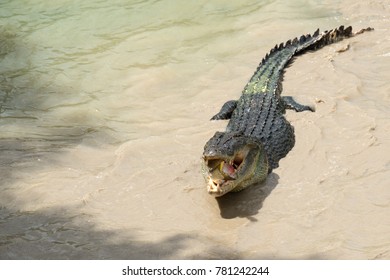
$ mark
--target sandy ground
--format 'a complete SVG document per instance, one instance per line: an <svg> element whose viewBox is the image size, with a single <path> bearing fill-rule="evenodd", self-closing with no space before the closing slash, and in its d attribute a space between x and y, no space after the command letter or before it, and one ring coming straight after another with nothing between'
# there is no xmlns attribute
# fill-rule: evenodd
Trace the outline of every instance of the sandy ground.
<svg viewBox="0 0 390 280"><path fill-rule="evenodd" d="M295 127L296 145L264 184L216 199L208 195L200 169L200 159L205 142L218 130L223 130L227 122L208 122L226 100L237 98L260 59L274 44L309 30L300 26L285 30L286 22L279 19L262 29L254 24L246 35L249 42L262 34L268 38L260 47L252 42L250 48L242 40L242 51L221 63L214 63L205 71L200 71L196 77L186 77L188 71L180 66L151 69L145 74L154 77L146 84L137 83L137 77L128 78L135 85L124 90L130 97L132 91L161 91L145 101L137 100L132 105L143 110L146 119L135 127L142 130L137 138L117 144L95 144L93 137L76 142L54 154L32 152L29 161L12 161L6 149L18 150L18 143L3 140L2 161L0 259L223 259L227 258L260 259L390 259L390 121L389 117L390 91L390 8L386 1L344 1L333 8L341 12L336 21L351 23L356 29L372 26L375 30L298 58L285 74L284 94L293 96L303 103L315 105L316 112L287 112L287 118ZM173 80L181 80L171 95L165 94L174 88ZM274 32L280 24L280 32ZM106 103L115 102L107 98Z"/></svg>

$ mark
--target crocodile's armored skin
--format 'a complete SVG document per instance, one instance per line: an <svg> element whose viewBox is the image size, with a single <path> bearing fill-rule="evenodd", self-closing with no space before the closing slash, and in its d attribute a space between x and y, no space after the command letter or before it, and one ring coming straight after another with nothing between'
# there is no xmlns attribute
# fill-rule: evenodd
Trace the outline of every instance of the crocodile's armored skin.
<svg viewBox="0 0 390 280"><path fill-rule="evenodd" d="M212 120L230 119L225 132L217 132L206 144L204 148L202 170L208 185L208 192L213 195L220 196L232 191L238 191L250 185L264 181L269 173L278 166L279 160L287 155L295 143L294 129L284 116L286 109L292 109L298 112L305 111L315 111L310 107L299 104L288 96L281 96L282 88L283 71L294 56L298 55L310 50L315 50L324 46L373 29L367 28L355 33L352 32L352 27L345 28L341 26L335 29L321 33L317 30L313 35L305 35L275 46L263 59L244 89L239 99L226 102Z"/></svg>

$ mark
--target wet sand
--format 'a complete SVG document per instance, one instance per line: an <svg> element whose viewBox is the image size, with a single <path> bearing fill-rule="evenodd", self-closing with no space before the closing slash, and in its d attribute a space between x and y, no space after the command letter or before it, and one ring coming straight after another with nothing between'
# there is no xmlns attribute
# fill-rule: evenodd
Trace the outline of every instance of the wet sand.
<svg viewBox="0 0 390 280"><path fill-rule="evenodd" d="M207 6L203 21L211 14L215 17L215 32L208 31L210 23L189 25L196 35L189 35L186 27L170 30L174 24L152 38L154 30L150 29L149 34L133 33L118 43L101 52L79 54L77 67L70 62L39 62L39 55L26 52L23 42L29 38L8 36L8 51L0 57L3 106L0 117L2 129L0 159L2 181L0 187L0 259L390 259L390 121L389 117L390 91L390 8L386 1L348 1L340 3L329 1L296 7L282 7L282 2L272 1L262 7L247 2L244 8ZM226 100L237 98L262 57L276 44L304 33L313 32L316 28L329 29L341 24L351 25L356 29L371 26L376 30L299 57L285 74L283 94L293 96L303 103L314 105L317 112L287 112L287 118L295 127L296 145L262 185L216 199L207 194L205 183L200 171L200 159L205 142L217 131L225 129L226 121L214 122L208 121ZM17 53L18 48L26 58L32 56L32 67L12 78L7 62ZM59 71L53 76L34 76L41 63L44 70ZM227 26L217 20L227 13L219 11L227 8L231 23ZM135 54L143 49L149 54L147 63ZM161 48L158 52L149 46L150 42ZM63 94L60 99L55 93L59 87ZM13 92L23 90L20 97ZM173 16L168 12L160 18ZM36 39L43 35L37 30Z"/></svg>

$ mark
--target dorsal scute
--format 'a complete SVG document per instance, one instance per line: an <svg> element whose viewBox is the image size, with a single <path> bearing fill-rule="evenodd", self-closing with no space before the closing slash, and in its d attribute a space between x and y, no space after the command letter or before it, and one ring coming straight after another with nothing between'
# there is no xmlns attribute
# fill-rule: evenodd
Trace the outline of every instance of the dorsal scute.
<svg viewBox="0 0 390 280"><path fill-rule="evenodd" d="M272 54L277 51L278 47L276 44L275 47L271 49L270 54Z"/></svg>
<svg viewBox="0 0 390 280"><path fill-rule="evenodd" d="M352 32L352 26L347 27L344 31L344 33L350 35Z"/></svg>

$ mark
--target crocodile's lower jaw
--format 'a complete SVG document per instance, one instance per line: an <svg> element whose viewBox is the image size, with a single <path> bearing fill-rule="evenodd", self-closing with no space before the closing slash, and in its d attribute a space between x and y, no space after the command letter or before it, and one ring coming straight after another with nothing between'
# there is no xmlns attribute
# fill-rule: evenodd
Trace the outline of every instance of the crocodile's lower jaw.
<svg viewBox="0 0 390 280"><path fill-rule="evenodd" d="M209 177L208 180L207 185L207 189L209 194L215 197L219 197L233 190L234 188L234 186L230 180L225 180L215 181Z"/></svg>

